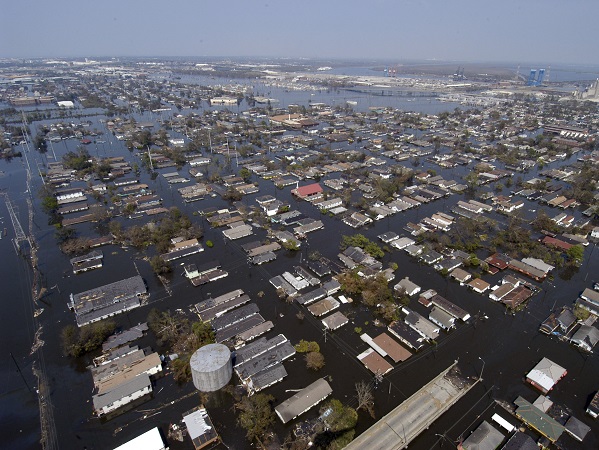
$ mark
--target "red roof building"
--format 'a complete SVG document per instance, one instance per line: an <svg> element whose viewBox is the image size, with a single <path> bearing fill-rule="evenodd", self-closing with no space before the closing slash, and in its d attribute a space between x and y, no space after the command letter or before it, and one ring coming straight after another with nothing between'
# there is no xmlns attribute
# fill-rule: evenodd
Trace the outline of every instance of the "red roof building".
<svg viewBox="0 0 599 450"><path fill-rule="evenodd" d="M318 194L323 192L323 188L318 183L314 183L309 185L303 186L293 190L290 192L300 198L304 198L308 197L312 195Z"/></svg>
<svg viewBox="0 0 599 450"><path fill-rule="evenodd" d="M552 247L565 251L569 250L573 245L563 241L559 239L548 236L545 236L542 240L541 242L545 245L551 247Z"/></svg>

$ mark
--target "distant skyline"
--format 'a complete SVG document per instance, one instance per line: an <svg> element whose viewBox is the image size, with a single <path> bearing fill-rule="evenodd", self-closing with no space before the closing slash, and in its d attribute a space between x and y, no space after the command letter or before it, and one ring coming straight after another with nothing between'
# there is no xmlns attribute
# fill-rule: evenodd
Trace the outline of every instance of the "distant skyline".
<svg viewBox="0 0 599 450"><path fill-rule="evenodd" d="M4 20L0 32L0 57L193 56L245 56L356 59L470 61L599 65L595 28L599 10L598 0L508 0L498 1L472 0L305 0L296 2L265 0L259 2L250 0L206 1L106 0L99 2L75 2L63 0L29 3L26 9L20 2L0 0Z"/></svg>

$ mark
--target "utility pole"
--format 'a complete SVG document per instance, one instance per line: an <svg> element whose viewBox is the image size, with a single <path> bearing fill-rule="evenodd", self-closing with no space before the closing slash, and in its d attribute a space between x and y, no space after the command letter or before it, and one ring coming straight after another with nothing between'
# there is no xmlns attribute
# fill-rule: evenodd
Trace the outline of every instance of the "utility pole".
<svg viewBox="0 0 599 450"><path fill-rule="evenodd" d="M15 364L17 368L17 370L21 377L25 385L29 391L29 392L33 394L33 393L24 376L12 352L9 352L11 357Z"/></svg>

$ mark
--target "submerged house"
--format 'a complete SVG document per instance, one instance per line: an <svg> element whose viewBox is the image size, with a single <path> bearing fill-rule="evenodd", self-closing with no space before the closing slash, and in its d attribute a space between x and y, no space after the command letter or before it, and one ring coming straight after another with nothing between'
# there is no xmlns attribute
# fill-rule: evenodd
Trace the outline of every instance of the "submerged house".
<svg viewBox="0 0 599 450"><path fill-rule="evenodd" d="M559 381L562 378L567 374L567 370L547 358L543 358L526 376L526 381L538 389L546 395Z"/></svg>

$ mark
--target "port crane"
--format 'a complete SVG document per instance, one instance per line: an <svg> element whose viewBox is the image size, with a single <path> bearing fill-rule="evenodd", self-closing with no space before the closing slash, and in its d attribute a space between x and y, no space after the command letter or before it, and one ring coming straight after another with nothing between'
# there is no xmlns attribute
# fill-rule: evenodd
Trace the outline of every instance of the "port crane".
<svg viewBox="0 0 599 450"><path fill-rule="evenodd" d="M527 81L527 86L534 86L536 87L541 86L544 80L545 76L545 70L543 67L542 69L538 69L538 71L535 69L531 69L529 77Z"/></svg>

